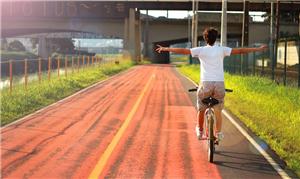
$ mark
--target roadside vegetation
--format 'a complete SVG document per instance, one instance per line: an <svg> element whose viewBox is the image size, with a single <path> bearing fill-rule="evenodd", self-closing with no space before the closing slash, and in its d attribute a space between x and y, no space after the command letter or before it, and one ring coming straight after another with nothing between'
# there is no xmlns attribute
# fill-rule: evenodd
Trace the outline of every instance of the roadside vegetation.
<svg viewBox="0 0 300 179"><path fill-rule="evenodd" d="M16 60L33 59L37 59L38 57L38 56L30 52L24 51L11 51L1 50L0 52L1 56L1 60L3 61L12 60L10 59Z"/></svg>
<svg viewBox="0 0 300 179"><path fill-rule="evenodd" d="M105 79L119 72L127 69L134 65L131 60L120 60L118 66L114 63L106 63L99 66L89 67L85 68L79 73L75 73L66 78L62 76L60 78L54 77L49 81L45 79L40 84L38 81L32 82L28 86L27 90L25 90L23 85L15 85L11 95L8 88L1 90L1 127L16 120L39 109L57 101L66 97L74 93L95 83Z"/></svg>
<svg viewBox="0 0 300 179"><path fill-rule="evenodd" d="M257 76L244 76L225 73L225 83L226 87L234 90L234 92L226 95L225 103L225 107L235 115L248 127L261 138L266 141L271 148L286 162L289 168L296 172L299 177L300 175L300 129L299 131L300 123L300 90L296 88L288 87L277 85L268 79ZM187 76L197 83L199 82L199 76L200 72L199 65L183 65L179 67L180 72Z"/></svg>

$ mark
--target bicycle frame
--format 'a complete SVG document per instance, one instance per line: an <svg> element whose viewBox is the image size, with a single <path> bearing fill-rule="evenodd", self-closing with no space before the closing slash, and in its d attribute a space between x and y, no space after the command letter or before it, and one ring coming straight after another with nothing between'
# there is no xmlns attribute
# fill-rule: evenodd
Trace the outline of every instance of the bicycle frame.
<svg viewBox="0 0 300 179"><path fill-rule="evenodd" d="M208 107L205 112L204 116L205 126L206 130L208 130L207 132L209 132L209 126L210 123L213 124L213 132L215 129L216 119L213 108L212 107ZM212 136L209 135L209 133L206 133L206 137L208 137L205 139L214 139L214 135Z"/></svg>
<svg viewBox="0 0 300 179"><path fill-rule="evenodd" d="M205 127L205 132L206 138L205 136L204 140L207 140L207 144L208 160L209 162L213 162L213 157L215 149L215 139L216 139L214 135L215 133L215 126L216 118L214 112L213 107L209 106L206 110L204 115Z"/></svg>

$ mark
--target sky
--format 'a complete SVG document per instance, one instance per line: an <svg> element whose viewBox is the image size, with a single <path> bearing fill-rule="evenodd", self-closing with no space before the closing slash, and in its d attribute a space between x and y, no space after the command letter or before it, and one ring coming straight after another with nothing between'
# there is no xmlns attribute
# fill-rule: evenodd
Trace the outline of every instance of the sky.
<svg viewBox="0 0 300 179"><path fill-rule="evenodd" d="M80 45L80 47L106 47L111 46L121 48L123 47L123 40L121 39L73 39L75 40L75 44L74 44L77 48ZM80 40L80 44L79 43Z"/></svg>

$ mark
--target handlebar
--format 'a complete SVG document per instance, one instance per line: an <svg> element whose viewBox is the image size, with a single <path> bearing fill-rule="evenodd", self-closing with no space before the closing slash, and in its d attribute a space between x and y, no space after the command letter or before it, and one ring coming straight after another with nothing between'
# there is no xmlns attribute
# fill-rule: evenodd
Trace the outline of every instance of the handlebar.
<svg viewBox="0 0 300 179"><path fill-rule="evenodd" d="M233 92L233 90L231 89L225 89L225 92Z"/></svg>
<svg viewBox="0 0 300 179"><path fill-rule="evenodd" d="M187 91L191 92L199 90L198 89L198 87L190 89ZM233 90L231 89L225 89L225 92L233 92Z"/></svg>
<svg viewBox="0 0 300 179"><path fill-rule="evenodd" d="M191 89L187 90L190 92L197 91L198 88L193 88Z"/></svg>

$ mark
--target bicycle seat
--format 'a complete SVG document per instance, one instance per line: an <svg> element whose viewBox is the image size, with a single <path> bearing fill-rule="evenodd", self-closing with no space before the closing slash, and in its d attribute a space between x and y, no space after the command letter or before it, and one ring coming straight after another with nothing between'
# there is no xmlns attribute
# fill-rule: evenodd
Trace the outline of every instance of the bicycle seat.
<svg viewBox="0 0 300 179"><path fill-rule="evenodd" d="M205 98L202 100L203 104L204 104L211 107L219 103L220 102L216 99L212 97L209 97Z"/></svg>

